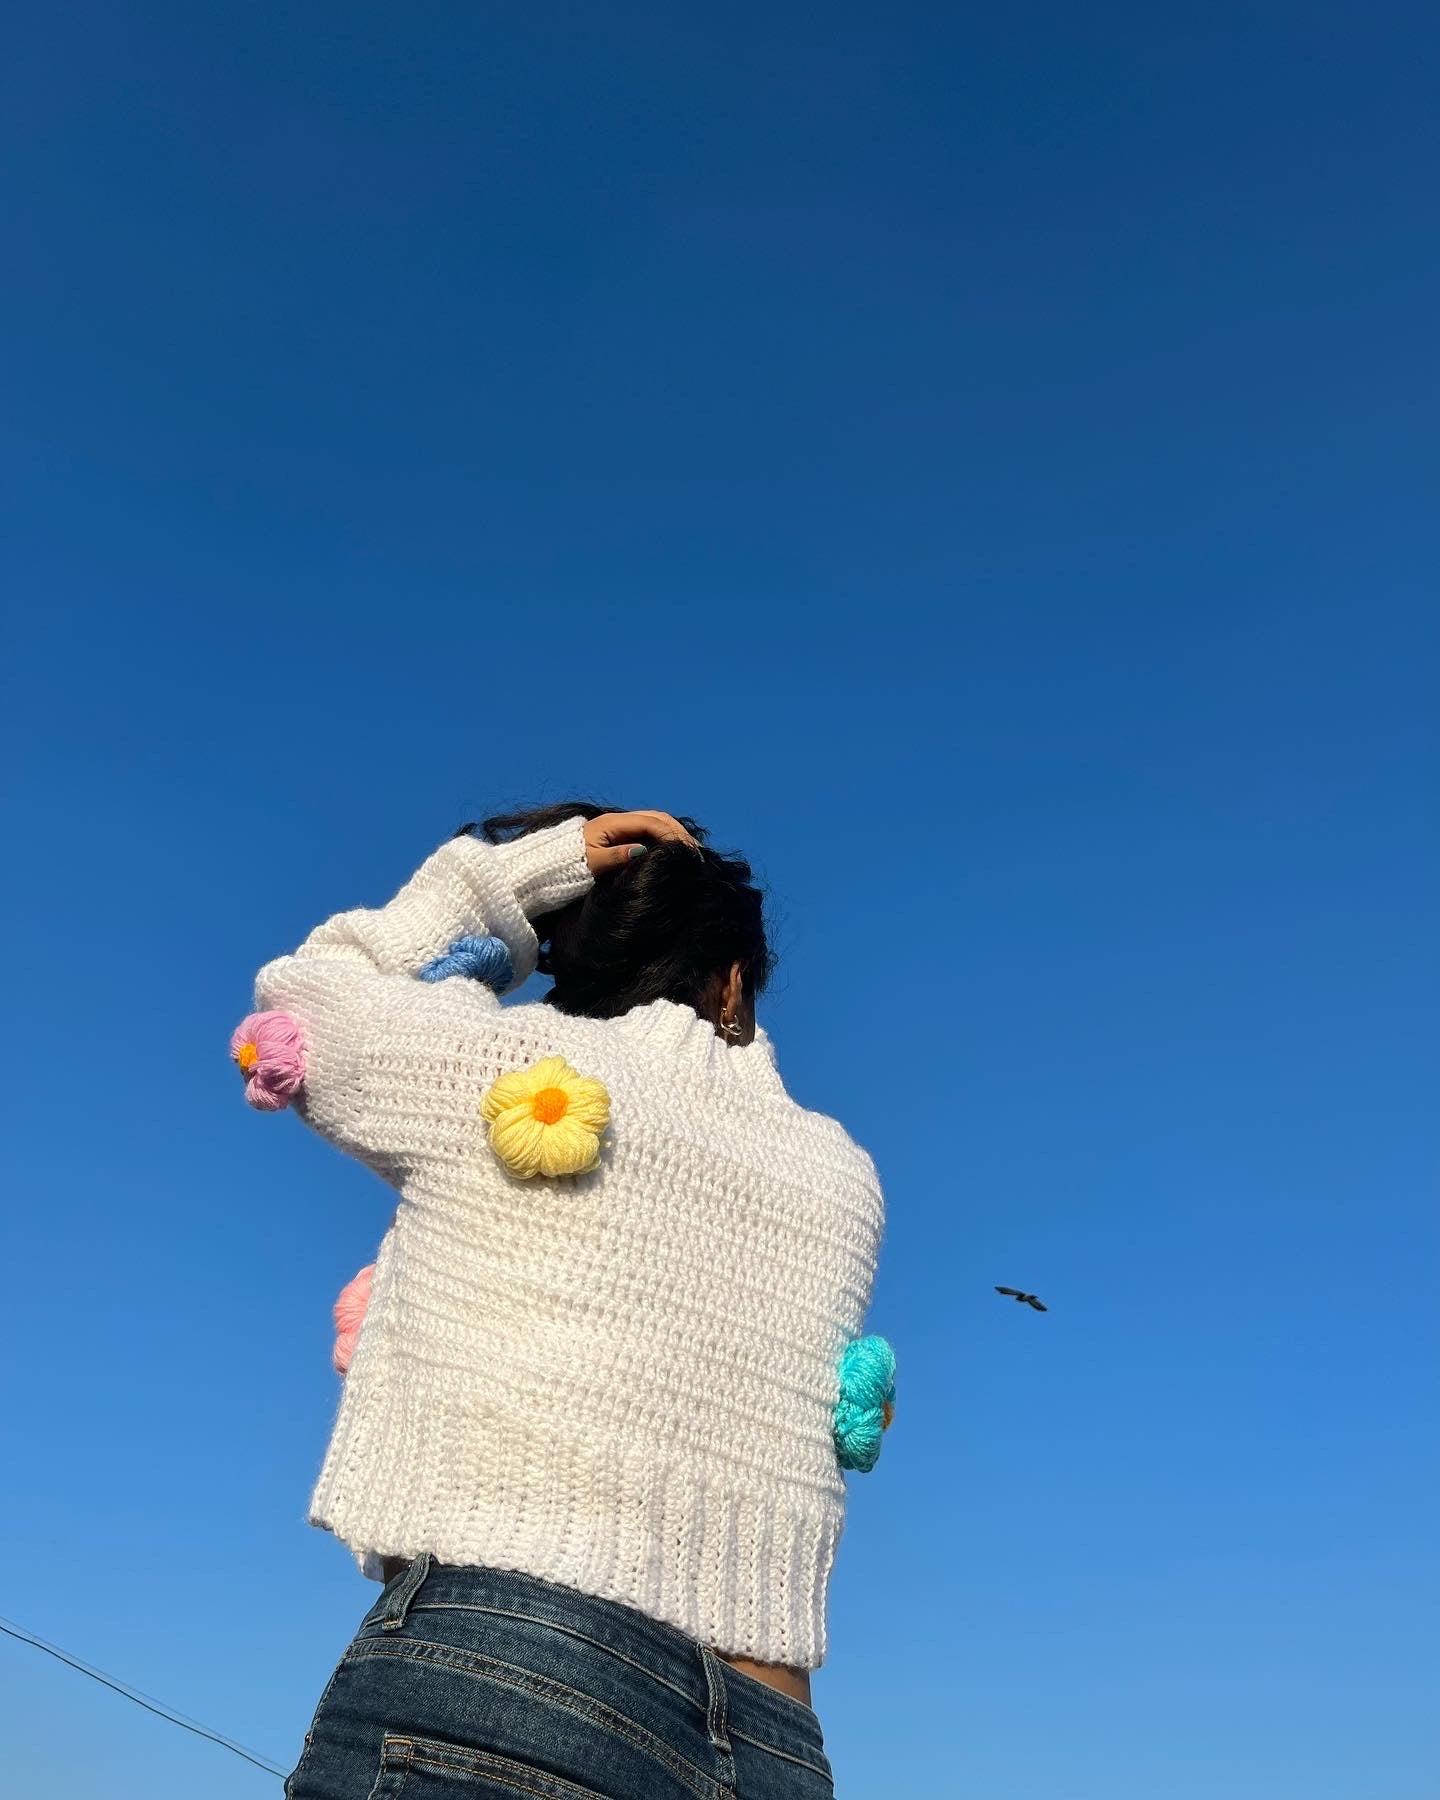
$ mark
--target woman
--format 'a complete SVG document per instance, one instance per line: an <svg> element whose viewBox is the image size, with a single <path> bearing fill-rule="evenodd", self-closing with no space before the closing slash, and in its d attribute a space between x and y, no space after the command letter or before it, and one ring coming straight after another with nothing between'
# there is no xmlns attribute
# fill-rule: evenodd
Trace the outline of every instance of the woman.
<svg viewBox="0 0 1440 1800"><path fill-rule="evenodd" d="M328 1685L285 1793L294 1800L533 1795L614 1800L813 1800L834 1792L807 1676L825 1657L825 1594L843 1518L844 1490L834 1431L841 1359L867 1312L884 1210L873 1164L836 1123L789 1098L753 1006L773 964L748 864L706 848L699 827L661 812L615 812L577 802L462 828L383 909L342 912L257 977L258 1004L293 1035L302 1116L400 1191L309 1514L387 1582ZM478 945L506 988L539 967L555 981L542 1003L504 1006L482 980L437 979Z"/></svg>

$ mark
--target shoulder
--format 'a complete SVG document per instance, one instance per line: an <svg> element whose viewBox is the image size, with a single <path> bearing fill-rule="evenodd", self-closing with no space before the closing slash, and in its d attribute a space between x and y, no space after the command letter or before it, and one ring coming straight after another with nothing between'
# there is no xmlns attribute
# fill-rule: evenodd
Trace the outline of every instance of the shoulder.
<svg viewBox="0 0 1440 1800"><path fill-rule="evenodd" d="M827 1164L837 1174L868 1190L879 1193L881 1185L878 1168L873 1158L838 1119L826 1113L806 1108L789 1098L789 1107L795 1132L813 1146L817 1153L822 1153Z"/></svg>

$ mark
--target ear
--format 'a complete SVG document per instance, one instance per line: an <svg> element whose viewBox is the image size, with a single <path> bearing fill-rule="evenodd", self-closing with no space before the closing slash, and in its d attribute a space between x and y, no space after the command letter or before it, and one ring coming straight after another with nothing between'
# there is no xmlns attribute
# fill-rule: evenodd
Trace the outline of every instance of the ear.
<svg viewBox="0 0 1440 1800"><path fill-rule="evenodd" d="M722 1017L740 1018L743 1011L744 989L742 965L737 961L732 964L725 978L722 990Z"/></svg>

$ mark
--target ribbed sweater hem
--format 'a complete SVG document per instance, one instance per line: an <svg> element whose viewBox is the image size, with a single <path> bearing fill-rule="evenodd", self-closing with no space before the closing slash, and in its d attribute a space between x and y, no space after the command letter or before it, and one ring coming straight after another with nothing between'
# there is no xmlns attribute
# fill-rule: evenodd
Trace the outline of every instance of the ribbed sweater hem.
<svg viewBox="0 0 1440 1800"><path fill-rule="evenodd" d="M584 1484L560 1489L537 1477L527 1506L474 1494L463 1507L431 1505L419 1490L400 1503L369 1488L351 1494L322 1478L311 1503L310 1523L334 1533L364 1564L381 1557L411 1558L426 1550L441 1562L518 1570L628 1605L721 1652L808 1670L820 1667L826 1655L826 1593L844 1520L843 1501L792 1507L735 1490L733 1482L699 1475L688 1466L628 1463L617 1454L601 1452ZM554 1473L558 1462L553 1442L536 1442L534 1469Z"/></svg>

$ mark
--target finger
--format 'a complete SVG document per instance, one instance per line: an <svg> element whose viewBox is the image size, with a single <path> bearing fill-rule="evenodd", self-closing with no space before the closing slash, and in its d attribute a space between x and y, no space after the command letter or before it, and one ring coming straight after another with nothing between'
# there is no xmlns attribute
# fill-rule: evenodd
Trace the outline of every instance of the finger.
<svg viewBox="0 0 1440 1800"><path fill-rule="evenodd" d="M679 841L695 847L695 840L679 821L667 813L651 810L609 814L604 821L607 837L631 840L638 838Z"/></svg>
<svg viewBox="0 0 1440 1800"><path fill-rule="evenodd" d="M678 841L692 848L698 848L698 844L690 832L680 821L670 814L662 812L653 812L649 816L654 822L654 835L663 840Z"/></svg>
<svg viewBox="0 0 1440 1800"><path fill-rule="evenodd" d="M615 845L598 845L590 847L587 853L587 861L592 873L597 875L615 871L625 866L639 854L643 854L644 846L631 842Z"/></svg>

